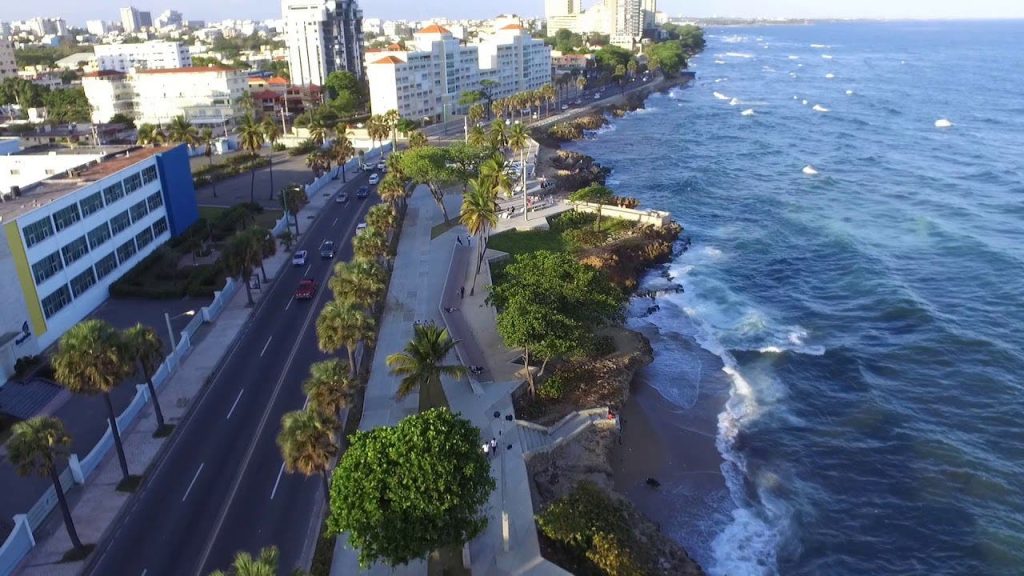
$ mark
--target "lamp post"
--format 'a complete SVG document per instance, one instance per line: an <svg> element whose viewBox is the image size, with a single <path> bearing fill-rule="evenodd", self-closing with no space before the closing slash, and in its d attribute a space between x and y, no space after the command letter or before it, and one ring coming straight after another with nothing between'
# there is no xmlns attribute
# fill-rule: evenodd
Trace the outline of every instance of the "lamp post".
<svg viewBox="0 0 1024 576"><path fill-rule="evenodd" d="M169 337L169 341L171 346L171 353L176 349L177 344L171 322L172 319L174 319L185 316L194 316L197 312L194 310L190 310L174 316L170 316L169 313L165 312L165 319Z"/></svg>

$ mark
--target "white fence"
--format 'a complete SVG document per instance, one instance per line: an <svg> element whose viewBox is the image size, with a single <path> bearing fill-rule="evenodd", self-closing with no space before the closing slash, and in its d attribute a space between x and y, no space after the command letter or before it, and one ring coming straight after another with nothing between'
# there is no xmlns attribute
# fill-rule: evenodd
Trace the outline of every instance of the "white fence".
<svg viewBox="0 0 1024 576"><path fill-rule="evenodd" d="M32 531L37 530L56 506L58 501L54 487L50 486L39 499L26 513L14 516L14 529L0 548L0 576L10 576L22 560L36 544ZM153 376L154 387L159 391L169 381L175 369L190 351L192 339L203 323L213 322L221 315L227 304L240 288L234 278L229 278L223 290L216 292L213 301L194 317L181 333L178 345L165 359ZM65 493L75 484L83 484L98 467L113 445L113 437L108 423L107 430L90 452L82 459L75 453L69 457L68 467L63 470L58 478ZM135 396L132 401L117 418L118 428L123 430L132 424L150 399L146 384L138 384Z"/></svg>
<svg viewBox="0 0 1024 576"><path fill-rule="evenodd" d="M643 224L650 225L661 228L671 222L671 213L657 210L639 210L610 205L606 204L602 205L584 202L569 202L575 209L581 211L595 213L599 212L605 216L631 221L635 221Z"/></svg>

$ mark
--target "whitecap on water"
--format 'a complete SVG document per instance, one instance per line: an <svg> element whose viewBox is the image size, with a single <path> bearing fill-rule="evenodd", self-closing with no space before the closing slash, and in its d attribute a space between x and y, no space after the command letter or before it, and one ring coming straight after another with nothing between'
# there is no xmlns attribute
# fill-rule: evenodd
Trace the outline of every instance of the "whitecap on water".
<svg viewBox="0 0 1024 576"><path fill-rule="evenodd" d="M797 74L794 72L790 72L789 75L792 78L797 78Z"/></svg>
<svg viewBox="0 0 1024 576"><path fill-rule="evenodd" d="M821 58L828 60L832 60L833 58L833 56L829 54L823 54L822 53Z"/></svg>
<svg viewBox="0 0 1024 576"><path fill-rule="evenodd" d="M802 170L802 173L806 175L812 176L818 174L818 172L815 168L810 165L806 165Z"/></svg>
<svg viewBox="0 0 1024 576"><path fill-rule="evenodd" d="M804 99L800 102L803 103L801 104L806 106L808 103L809 102L805 99Z"/></svg>
<svg viewBox="0 0 1024 576"><path fill-rule="evenodd" d="M820 44L810 44L810 47L812 48L821 49L830 47L828 45Z"/></svg>
<svg viewBox="0 0 1024 576"><path fill-rule="evenodd" d="M724 55L730 57L749 59L747 58L753 58L753 54L746 53L740 52L728 52Z"/></svg>
<svg viewBox="0 0 1024 576"><path fill-rule="evenodd" d="M752 109L746 109L741 112L742 117L743 116L751 116L755 115L755 111Z"/></svg>
<svg viewBox="0 0 1024 576"><path fill-rule="evenodd" d="M799 56L793 55L789 55L788 58L790 60L798 60L799 58Z"/></svg>
<svg viewBox="0 0 1024 576"><path fill-rule="evenodd" d="M817 112L825 113L830 111L831 110L819 104L815 104L812 109L813 110Z"/></svg>
<svg viewBox="0 0 1024 576"><path fill-rule="evenodd" d="M825 76L826 79L834 79L835 77L836 76L832 73L827 73Z"/></svg>
<svg viewBox="0 0 1024 576"><path fill-rule="evenodd" d="M725 61L719 60L715 60L714 63L720 65L725 64Z"/></svg>
<svg viewBox="0 0 1024 576"><path fill-rule="evenodd" d="M847 95L850 96L854 94L854 91L849 89L845 91L846 96Z"/></svg>
<svg viewBox="0 0 1024 576"><path fill-rule="evenodd" d="M735 106L739 104L741 102L736 98L732 98L729 103L731 106Z"/></svg>
<svg viewBox="0 0 1024 576"><path fill-rule="evenodd" d="M944 118L935 121L933 125L937 128L949 128L953 126L953 123L949 120Z"/></svg>
<svg viewBox="0 0 1024 576"><path fill-rule="evenodd" d="M717 92L713 92L713 95L716 99L721 100L727 100L730 98L729 97L721 93L716 91Z"/></svg>

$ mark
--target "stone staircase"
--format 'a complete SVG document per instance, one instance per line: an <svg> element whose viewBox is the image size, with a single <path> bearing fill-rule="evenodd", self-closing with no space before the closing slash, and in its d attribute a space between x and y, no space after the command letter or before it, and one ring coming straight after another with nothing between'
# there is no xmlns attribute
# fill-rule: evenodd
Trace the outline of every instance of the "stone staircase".
<svg viewBox="0 0 1024 576"><path fill-rule="evenodd" d="M548 451L573 438L591 425L600 426L612 426L617 425L617 418L610 418L607 407L573 412L551 427L546 427L522 420L516 420L522 450L524 457L528 458L534 454Z"/></svg>

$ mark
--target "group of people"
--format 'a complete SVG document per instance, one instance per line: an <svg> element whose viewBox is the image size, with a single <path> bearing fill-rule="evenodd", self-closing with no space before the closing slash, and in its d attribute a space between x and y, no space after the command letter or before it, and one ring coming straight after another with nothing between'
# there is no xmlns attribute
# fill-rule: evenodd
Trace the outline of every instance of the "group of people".
<svg viewBox="0 0 1024 576"><path fill-rule="evenodd" d="M496 454L497 450L497 443L496 438L492 437L492 439L488 442L483 442L482 449L485 456L492 456Z"/></svg>

